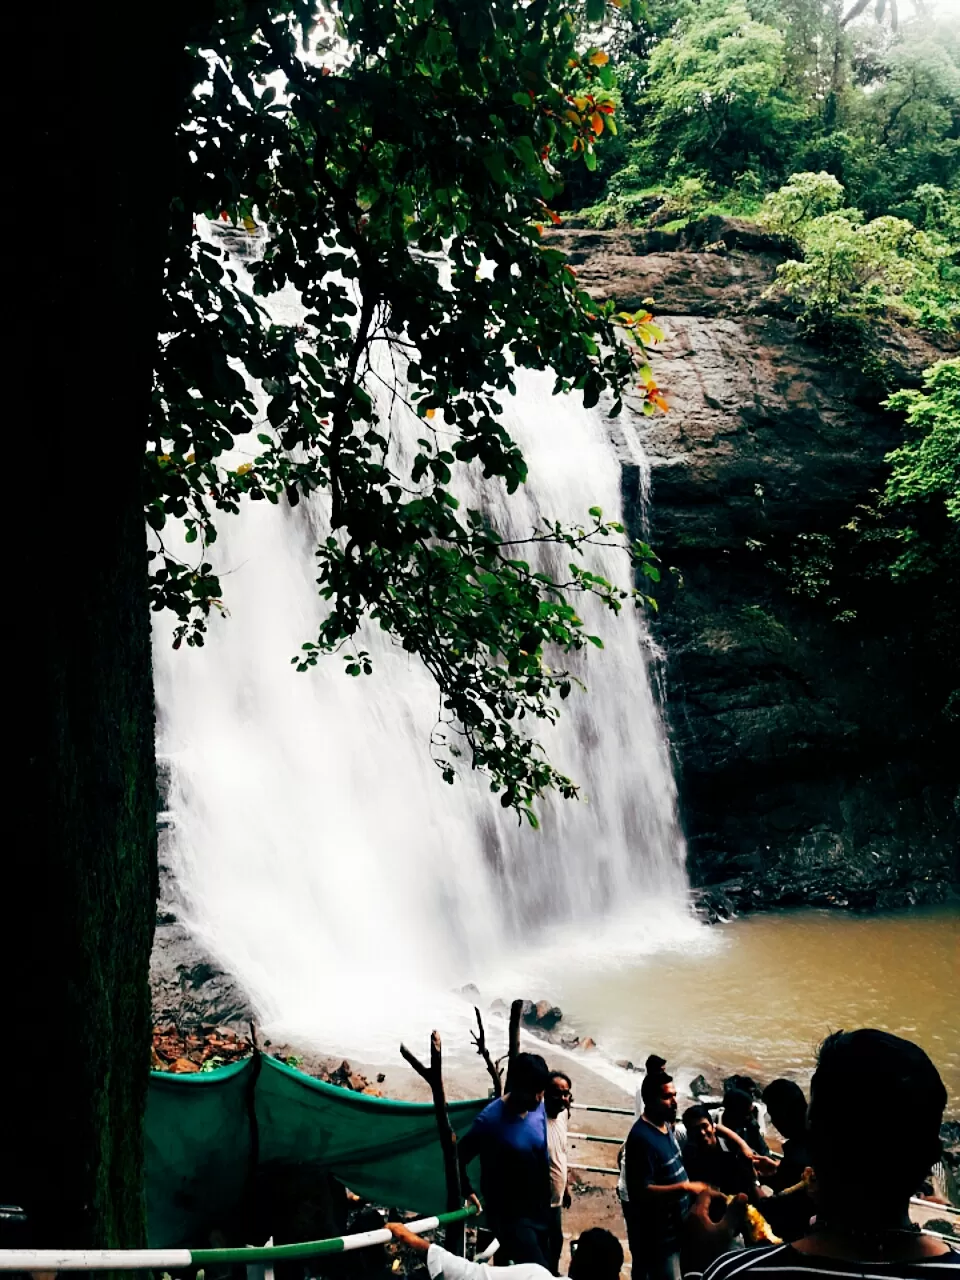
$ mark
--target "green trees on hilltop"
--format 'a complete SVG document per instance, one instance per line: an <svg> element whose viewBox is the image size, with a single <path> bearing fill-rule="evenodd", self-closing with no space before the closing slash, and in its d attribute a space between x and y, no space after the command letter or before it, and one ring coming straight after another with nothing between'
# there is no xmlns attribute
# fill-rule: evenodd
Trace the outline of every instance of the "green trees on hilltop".
<svg viewBox="0 0 960 1280"><path fill-rule="evenodd" d="M633 159L638 169L656 179L667 181L690 174L705 174L712 182L726 185L750 168L765 172L778 169L786 140L795 147L794 135L804 111L784 85L785 38L775 27L753 19L745 3L707 0L672 35L655 45L647 65L641 97L643 124Z"/></svg>
<svg viewBox="0 0 960 1280"><path fill-rule="evenodd" d="M944 235L942 228L952 229L957 203L941 189L928 184L918 196L926 211L927 231L906 219L885 215L866 221L861 210L844 207L844 187L832 175L824 172L793 174L787 184L767 196L756 220L768 228L795 241L802 255L781 264L769 294L791 298L808 325L821 328L845 320L860 321L888 310L930 329L949 331L960 325L960 272L954 266L960 244Z"/></svg>
<svg viewBox="0 0 960 1280"><path fill-rule="evenodd" d="M694 176L704 183L715 202L747 189L759 195L781 184L791 172L827 170L845 186L849 201L871 218L884 214L914 218L916 187L929 182L950 191L960 178L960 32L955 24L925 12L895 25L866 16L850 21L852 7L829 0L683 0L648 12L644 38L610 34L609 45L623 89L623 146L619 165L607 168L605 188L592 198L664 187Z"/></svg>

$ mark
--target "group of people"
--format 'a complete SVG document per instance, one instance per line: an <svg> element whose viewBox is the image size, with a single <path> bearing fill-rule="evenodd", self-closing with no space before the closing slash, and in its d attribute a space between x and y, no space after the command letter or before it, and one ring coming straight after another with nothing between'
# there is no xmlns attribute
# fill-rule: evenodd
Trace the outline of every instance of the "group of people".
<svg viewBox="0 0 960 1280"><path fill-rule="evenodd" d="M621 1153L620 1194L635 1280L749 1280L746 1271L791 1280L818 1274L836 1280L922 1280L960 1280L960 1254L939 1236L923 1233L909 1220L910 1199L941 1155L940 1126L948 1095L934 1064L918 1045L885 1032L869 1029L832 1034L820 1048L809 1104L798 1084L776 1079L761 1094L770 1120L783 1139L781 1159L773 1159L764 1141L751 1093L728 1090L719 1115L698 1104L678 1118L677 1090L662 1058L650 1058L639 1094L640 1112ZM513 1280L544 1280L558 1273L563 1242L562 1211L570 1204L566 1148L572 1085L567 1073L549 1070L541 1056L522 1052L512 1061L504 1095L487 1105L458 1146L464 1196L480 1205L499 1242L496 1265L507 1265ZM569 1275L576 1280L617 1280L625 1259L619 1239L609 1231L593 1227L573 1243ZM425 1251L432 1280L480 1280L479 1266L411 1236L410 1245ZM855 1158L849 1140L852 1109L860 1117ZM480 1165L480 1199L475 1195L468 1171L476 1158ZM390 1227L403 1240L404 1227Z"/></svg>

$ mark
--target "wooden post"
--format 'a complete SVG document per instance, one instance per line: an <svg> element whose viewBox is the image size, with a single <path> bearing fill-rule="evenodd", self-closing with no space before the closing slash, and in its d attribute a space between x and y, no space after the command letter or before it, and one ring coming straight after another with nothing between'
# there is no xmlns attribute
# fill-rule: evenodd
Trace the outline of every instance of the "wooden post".
<svg viewBox="0 0 960 1280"><path fill-rule="evenodd" d="M520 1024L524 1000L518 999L512 1002L511 1006L509 1024L508 1059L508 1078L509 1076L509 1066L520 1051Z"/></svg>
<svg viewBox="0 0 960 1280"><path fill-rule="evenodd" d="M443 1156L448 1211L463 1208L463 1203L456 1146L457 1138L449 1120L442 1076L441 1040L438 1031L434 1030L431 1035L430 1067L425 1067L405 1045L400 1046L401 1055L430 1086L434 1104L438 1134ZM445 1235L445 1247L451 1252L459 1256L464 1256L464 1222L448 1225Z"/></svg>
<svg viewBox="0 0 960 1280"><path fill-rule="evenodd" d="M486 1044L484 1026L479 1008L474 1006L478 1029L477 1033L471 1032L471 1037L477 1048L478 1055L483 1059L493 1084L494 1097L501 1097L503 1092L503 1079L498 1064L494 1062Z"/></svg>
<svg viewBox="0 0 960 1280"><path fill-rule="evenodd" d="M252 1049L252 1063L246 1099L248 1121L250 1136L250 1145L245 1202L246 1221L249 1227L257 1222L258 1200L258 1185L260 1154L260 1139L259 1122L256 1109L257 1086L262 1066L262 1055L256 1025L251 1021L249 1025Z"/></svg>

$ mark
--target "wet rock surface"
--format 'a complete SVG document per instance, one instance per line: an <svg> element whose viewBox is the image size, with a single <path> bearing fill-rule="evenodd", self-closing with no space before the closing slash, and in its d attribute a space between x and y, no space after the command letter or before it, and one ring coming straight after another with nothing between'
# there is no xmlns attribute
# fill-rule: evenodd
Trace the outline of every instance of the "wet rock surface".
<svg viewBox="0 0 960 1280"><path fill-rule="evenodd" d="M164 1026L171 1025L183 1032L214 1027L246 1034L255 1016L253 1006L238 980L218 963L195 936L185 918L185 907L177 885L171 857L169 830L161 826L158 851L160 882L156 927L150 972L154 1024Z"/></svg>
<svg viewBox="0 0 960 1280"><path fill-rule="evenodd" d="M794 321L763 295L788 247L731 220L704 219L663 242L656 231L564 228L549 239L567 253L587 291L631 309L649 298L667 337L650 363L670 402L670 413L641 421L652 501L644 510L645 476L615 419L610 428L623 453L625 506L632 531L651 540L665 568L654 625L665 654L666 705L698 905L704 919L723 920L748 909L806 905L875 911L943 900L960 876L960 725L941 714L950 688L957 686L958 618L935 613L921 585L892 592L859 580L855 567L834 566L832 608L805 596L784 571L797 547L812 536L836 534L885 484L885 455L902 439L901 419L882 410L877 384L801 338ZM908 383L945 352L916 331L890 329L882 355L896 382ZM834 620L848 607L857 617Z"/></svg>

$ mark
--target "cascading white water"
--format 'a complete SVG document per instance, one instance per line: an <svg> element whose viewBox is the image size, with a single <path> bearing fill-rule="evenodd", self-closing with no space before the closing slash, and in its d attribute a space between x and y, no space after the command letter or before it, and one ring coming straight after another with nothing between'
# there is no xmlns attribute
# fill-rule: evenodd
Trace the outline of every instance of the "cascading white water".
<svg viewBox="0 0 960 1280"><path fill-rule="evenodd" d="M581 801L551 800L541 808L542 829L534 832L501 807L480 776L468 772L451 787L444 783L428 749L439 706L436 687L420 664L372 626L357 643L373 655L374 675L349 679L338 656L298 674L289 659L314 634L324 606L316 594L314 549L326 518L319 499L292 509L248 502L238 516L221 519L216 550L229 617L213 619L204 649L172 651L165 622L156 628L155 658L160 752L172 761L173 855L193 926L215 954L245 983L273 1034L364 1054L442 1021L445 996L458 982L480 982L560 926L572 937L585 935L614 914L630 921L618 926L620 941L652 946L686 929L684 857L667 744L648 674L649 640L643 615L628 606L618 619L590 598L579 602L584 619L606 644L579 663L588 694L573 691L556 726L542 729L550 759L582 785ZM513 496L472 469L458 481L458 495L470 506L484 508L505 536L526 538L545 516L579 524L596 504L612 519L620 516L620 467L600 414L586 411L576 396L551 397L552 376L521 373L502 420L528 461L530 482ZM398 452L413 446L424 425L399 402L387 407ZM607 578L627 584L631 570L624 551L598 547L587 562Z"/></svg>

